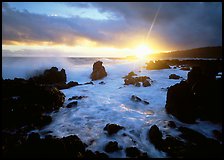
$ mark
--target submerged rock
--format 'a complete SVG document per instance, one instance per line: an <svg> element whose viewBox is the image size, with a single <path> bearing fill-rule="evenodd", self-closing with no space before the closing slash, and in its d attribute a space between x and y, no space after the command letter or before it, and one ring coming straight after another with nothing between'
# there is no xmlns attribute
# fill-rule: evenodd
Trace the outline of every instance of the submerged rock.
<svg viewBox="0 0 224 160"><path fill-rule="evenodd" d="M109 124L109 123L104 127L104 131L105 129L108 133L110 135L117 133L119 130L124 129L124 127L117 124Z"/></svg>
<svg viewBox="0 0 224 160"><path fill-rule="evenodd" d="M141 102L147 105L149 104L149 102L145 100L143 100L140 98L134 95L132 95L131 100L135 102Z"/></svg>
<svg viewBox="0 0 224 160"><path fill-rule="evenodd" d="M102 81L98 84L100 84L104 85L105 83L106 82Z"/></svg>
<svg viewBox="0 0 224 160"><path fill-rule="evenodd" d="M154 144L156 148L160 148L162 144L162 133L156 125L153 125L150 129L148 133L148 137L152 144L153 143Z"/></svg>
<svg viewBox="0 0 224 160"><path fill-rule="evenodd" d="M74 96L68 99L69 101L72 100L78 100L89 97L87 96Z"/></svg>
<svg viewBox="0 0 224 160"><path fill-rule="evenodd" d="M115 141L111 141L106 144L108 145L106 145L104 150L109 153L112 152L113 152L117 151L121 149L118 145L119 144Z"/></svg>
<svg viewBox="0 0 224 160"><path fill-rule="evenodd" d="M76 107L78 103L78 101L75 101L70 103L65 107L67 108L71 108L75 106Z"/></svg>
<svg viewBox="0 0 224 160"><path fill-rule="evenodd" d="M104 63L100 61L98 61L94 63L93 66L93 71L91 75L91 79L94 80L98 80L103 78L107 76L107 73L104 66L102 64Z"/></svg>
<svg viewBox="0 0 224 160"><path fill-rule="evenodd" d="M169 77L169 79L180 79L181 77L175 74L171 74Z"/></svg>

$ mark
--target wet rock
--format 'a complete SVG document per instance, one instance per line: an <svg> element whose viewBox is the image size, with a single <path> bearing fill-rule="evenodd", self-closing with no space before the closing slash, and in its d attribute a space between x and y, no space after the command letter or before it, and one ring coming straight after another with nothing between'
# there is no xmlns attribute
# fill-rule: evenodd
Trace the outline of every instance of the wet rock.
<svg viewBox="0 0 224 160"><path fill-rule="evenodd" d="M135 78L131 77L132 78L128 78L124 80L126 86L127 85L131 85L129 84L135 85L136 83Z"/></svg>
<svg viewBox="0 0 224 160"><path fill-rule="evenodd" d="M171 74L169 77L169 79L180 79L181 77L175 74Z"/></svg>
<svg viewBox="0 0 224 160"><path fill-rule="evenodd" d="M168 121L168 124L167 125L171 128L176 128L176 125L174 121Z"/></svg>
<svg viewBox="0 0 224 160"><path fill-rule="evenodd" d="M104 85L105 83L106 82L102 81L98 84L100 84Z"/></svg>
<svg viewBox="0 0 224 160"><path fill-rule="evenodd" d="M162 133L156 125L153 125L150 129L148 133L148 137L151 143L155 145L156 148L160 148L162 144Z"/></svg>
<svg viewBox="0 0 224 160"><path fill-rule="evenodd" d="M125 149L126 155L127 157L136 158L148 158L148 157L147 153L144 152L143 154L138 148L134 147L129 147Z"/></svg>
<svg viewBox="0 0 224 160"><path fill-rule="evenodd" d="M88 85L89 84L93 85L95 84L91 81L92 82L88 82L84 83L84 85Z"/></svg>
<svg viewBox="0 0 224 160"><path fill-rule="evenodd" d="M146 87L151 86L150 82L147 80L146 79L143 83L143 86Z"/></svg>
<svg viewBox="0 0 224 160"><path fill-rule="evenodd" d="M105 68L102 64L104 63L100 61L98 61L94 63L93 66L93 71L91 75L91 79L94 80L98 80L103 78L107 76L107 71L106 73Z"/></svg>
<svg viewBox="0 0 224 160"><path fill-rule="evenodd" d="M109 156L107 154L98 152L98 151L95 152L96 158L102 159L109 158Z"/></svg>
<svg viewBox="0 0 224 160"><path fill-rule="evenodd" d="M137 76L137 74L132 71L128 73L129 74L125 76L122 78L128 79L134 77L132 76Z"/></svg>
<svg viewBox="0 0 224 160"><path fill-rule="evenodd" d="M42 127L51 123L52 121L52 120L51 116L43 115L42 114L39 118L34 121L35 126L39 127L37 128L42 128Z"/></svg>
<svg viewBox="0 0 224 160"><path fill-rule="evenodd" d="M104 149L105 151L109 153L117 151L121 149L118 145L119 144L115 141L112 141L108 142Z"/></svg>
<svg viewBox="0 0 224 160"><path fill-rule="evenodd" d="M68 108L76 107L78 103L78 101L75 101L70 103L65 107Z"/></svg>
<svg viewBox="0 0 224 160"><path fill-rule="evenodd" d="M141 102L146 105L150 104L149 103L148 101L144 100L143 100L140 98L134 95L132 95L131 100L135 102Z"/></svg>
<svg viewBox="0 0 224 160"><path fill-rule="evenodd" d="M104 127L104 131L105 129L108 133L110 135L117 133L119 130L124 129L124 127L117 124L108 124Z"/></svg>
<svg viewBox="0 0 224 160"><path fill-rule="evenodd" d="M194 95L189 84L185 81L181 81L180 83L174 85L169 88L167 93L166 108L167 113L174 115L176 117L183 122L188 123L194 123L196 119L196 108L194 102Z"/></svg>
<svg viewBox="0 0 224 160"><path fill-rule="evenodd" d="M134 95L132 95L131 100L135 102L141 102L142 101L141 98L138 97Z"/></svg>
<svg viewBox="0 0 224 160"><path fill-rule="evenodd" d="M80 100L84 98L87 98L89 96L74 96L68 99L69 101L72 100Z"/></svg>
<svg viewBox="0 0 224 160"><path fill-rule="evenodd" d="M140 87L141 85L138 81L135 85L136 87Z"/></svg>
<svg viewBox="0 0 224 160"><path fill-rule="evenodd" d="M64 69L60 69L62 70L60 71L59 72L57 67L53 67L50 69L45 70L43 74L38 76L35 76L29 79L29 80L33 81L37 83L44 84L49 84L62 83L66 83L66 74Z"/></svg>

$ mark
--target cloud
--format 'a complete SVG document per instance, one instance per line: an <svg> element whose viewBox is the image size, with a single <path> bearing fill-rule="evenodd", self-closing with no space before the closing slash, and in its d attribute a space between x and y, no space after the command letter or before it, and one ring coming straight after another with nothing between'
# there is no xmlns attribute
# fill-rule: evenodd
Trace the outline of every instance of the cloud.
<svg viewBox="0 0 224 160"><path fill-rule="evenodd" d="M165 2L161 3L151 2L121 2L117 3L113 2L92 2L86 3L82 2L78 3L74 2L75 3L64 3L70 7L91 8L91 7L96 9L101 13L108 13L115 18L105 20L101 20L79 17L80 16L69 17L51 16L36 14L29 11L19 11L10 7L7 3L3 3L2 20L2 38L3 44L28 43L38 43L75 45L79 45L86 41L87 41L94 45L121 47L125 47L145 37L154 17L159 5L161 5L161 9L151 34L150 35L150 41L156 41L160 44L166 44L167 49L181 49L205 46L222 45L222 9L221 3L199 3L189 2L181 3L175 2L169 3Z"/></svg>

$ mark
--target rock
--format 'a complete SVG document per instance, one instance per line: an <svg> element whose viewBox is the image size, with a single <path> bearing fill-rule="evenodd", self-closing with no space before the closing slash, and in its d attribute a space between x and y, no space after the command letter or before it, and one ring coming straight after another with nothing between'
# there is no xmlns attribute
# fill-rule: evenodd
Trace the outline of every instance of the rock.
<svg viewBox="0 0 224 160"><path fill-rule="evenodd" d="M132 76L137 76L137 74L132 71L128 73L129 74L125 76L122 78L128 79L134 77Z"/></svg>
<svg viewBox="0 0 224 160"><path fill-rule="evenodd" d="M106 144L108 145L106 145L104 150L109 153L117 151L121 149L122 148L118 147L118 143L115 141L111 141Z"/></svg>
<svg viewBox="0 0 224 160"><path fill-rule="evenodd" d="M152 61L151 61L147 63L146 64L146 69L149 70L153 70L164 69L168 69L171 67L165 62L167 61L158 60L154 62Z"/></svg>
<svg viewBox="0 0 224 160"><path fill-rule="evenodd" d="M174 85L169 88L167 93L166 108L167 113L174 115L176 117L183 122L188 123L194 123L196 119L196 108L194 102L194 95L189 84L185 81L181 81L180 83Z"/></svg>
<svg viewBox="0 0 224 160"><path fill-rule="evenodd" d="M51 116L43 115L41 115L38 120L37 118L34 122L35 126L38 126L36 127L41 128L46 125L51 123L52 121L52 120Z"/></svg>
<svg viewBox="0 0 224 160"><path fill-rule="evenodd" d="M148 101L144 100L143 100L140 98L134 95L132 95L131 100L135 102L142 102L144 104L148 105L150 103Z"/></svg>
<svg viewBox="0 0 224 160"><path fill-rule="evenodd" d="M98 84L100 84L104 85L105 83L106 82L102 81Z"/></svg>
<svg viewBox="0 0 224 160"><path fill-rule="evenodd" d="M147 105L149 104L149 102L144 100L143 99L143 103Z"/></svg>
<svg viewBox="0 0 224 160"><path fill-rule="evenodd" d="M75 101L70 103L65 107L67 108L71 108L75 106L76 107L78 103L78 101Z"/></svg>
<svg viewBox="0 0 224 160"><path fill-rule="evenodd" d="M188 72L188 79L187 80L189 84L193 84L194 83L197 81L199 81L202 77L202 71L201 67L196 66L198 67L194 66L190 72Z"/></svg>
<svg viewBox="0 0 224 160"><path fill-rule="evenodd" d="M135 78L131 78L133 77L129 78L128 78L124 80L125 84L125 85L129 85L130 84L135 85L136 83Z"/></svg>
<svg viewBox="0 0 224 160"><path fill-rule="evenodd" d="M70 81L71 82L67 82L69 83L67 84L69 88L79 85L79 83L78 82Z"/></svg>
<svg viewBox="0 0 224 160"><path fill-rule="evenodd" d="M74 96L68 99L69 101L72 100L78 100L89 97L87 96Z"/></svg>
<svg viewBox="0 0 224 160"><path fill-rule="evenodd" d="M107 76L107 72L105 70L104 66L102 66L102 63L104 62L98 61L94 63L93 66L93 71L91 75L91 79L94 80L98 80L103 78Z"/></svg>
<svg viewBox="0 0 224 160"><path fill-rule="evenodd" d="M116 133L120 130L125 128L122 126L117 125L119 124L109 124L109 123L104 127L104 130L106 130L110 136L111 135Z"/></svg>
<svg viewBox="0 0 224 160"><path fill-rule="evenodd" d="M89 84L93 85L95 84L91 81L92 82L88 82L84 83L84 85L88 85Z"/></svg>
<svg viewBox="0 0 224 160"><path fill-rule="evenodd" d="M59 72L57 67L53 67L50 69L45 70L43 74L38 76L33 77L28 80L33 81L37 83L44 84L49 84L62 83L66 83L66 74L64 69L60 69L62 70L60 71Z"/></svg>
<svg viewBox="0 0 224 160"><path fill-rule="evenodd" d="M95 154L97 158L102 159L109 158L109 156L107 154L98 152L97 150L95 153Z"/></svg>
<svg viewBox="0 0 224 160"><path fill-rule="evenodd" d="M138 81L135 85L136 87L140 87L141 85Z"/></svg>
<svg viewBox="0 0 224 160"><path fill-rule="evenodd" d="M169 77L169 79L180 79L181 77L175 74L171 74Z"/></svg>
<svg viewBox="0 0 224 160"><path fill-rule="evenodd" d="M151 143L155 145L156 148L160 148L162 144L162 133L156 125L153 125L150 129L148 133L148 137Z"/></svg>
<svg viewBox="0 0 224 160"><path fill-rule="evenodd" d="M2 98L4 105L2 108L3 128L19 128L23 126L29 126L38 125L35 127L40 127L50 119L48 118L41 121L40 119L43 113L52 111L57 110L63 105L65 99L65 95L56 88L54 87L42 85L29 81L29 80L16 79L14 80L3 80L2 85L3 93ZM18 98L12 98L16 96Z"/></svg>
<svg viewBox="0 0 224 160"><path fill-rule="evenodd" d="M146 87L151 86L150 82L147 80L146 79L143 83L143 86Z"/></svg>
<svg viewBox="0 0 224 160"><path fill-rule="evenodd" d="M174 121L168 121L168 124L167 125L171 128L176 128L176 125Z"/></svg>
<svg viewBox="0 0 224 160"><path fill-rule="evenodd" d="M131 100L135 102L141 102L142 101L141 98L138 97L134 95L132 95Z"/></svg>
<svg viewBox="0 0 224 160"><path fill-rule="evenodd" d="M138 148L134 147L129 147L125 149L126 155L127 157L136 158L148 158L147 153L142 153Z"/></svg>

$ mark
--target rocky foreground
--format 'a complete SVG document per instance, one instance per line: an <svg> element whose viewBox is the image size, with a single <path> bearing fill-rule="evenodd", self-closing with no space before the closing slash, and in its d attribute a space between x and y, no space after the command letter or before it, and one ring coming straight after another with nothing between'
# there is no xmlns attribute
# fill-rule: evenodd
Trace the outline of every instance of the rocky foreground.
<svg viewBox="0 0 224 160"><path fill-rule="evenodd" d="M82 84L72 81L66 84L66 72L63 68L60 72L57 67L53 67L47 70L42 74L31 78L27 80L15 78L14 80L2 80L3 93L2 96L3 103L2 108L2 147L3 158L91 158L109 158L106 153L111 153L124 149L127 157L142 158L149 158L151 156L135 147L121 148L119 144L115 141L108 142L104 147L104 153L94 152L87 149L87 145L80 140L78 136L74 135L61 138L57 138L50 135L42 137L37 133L30 133L31 130L40 129L51 122L52 120L48 113L56 110L63 106L65 100L65 96L59 89L65 89L79 85L94 85L93 81ZM170 68L170 66L183 67L187 67L192 70L188 74L188 79L168 88L167 96L166 111L185 123L196 123L196 119L211 121L214 123L222 123L221 115L222 115L221 105L222 101L222 78L216 79L217 72L221 72L221 61L191 61L165 60L163 61L158 61L147 64L147 69L159 69ZM148 141L154 145L157 149L166 153L168 157L182 158L193 157L202 158L200 157L222 158L222 132L214 130L217 140L209 138L189 128L181 126L177 126L173 121L169 121L167 125L172 129L181 133L178 137L174 137L165 133L162 133L156 125L152 125L147 133ZM130 85L149 87L153 84L153 80L146 76L138 76L133 71L124 77L124 85ZM93 71L90 77L94 80L101 79L108 75L101 62L96 62L93 66ZM125 126L120 126L116 124L107 124L102 130L106 131L107 136L112 136L121 130L125 130ZM134 95L133 94L130 100L147 105L150 103ZM82 96L74 96L69 100L74 100L87 98ZM182 78L177 75L172 75L167 78L175 79ZM78 104L69 104L68 108Z"/></svg>

